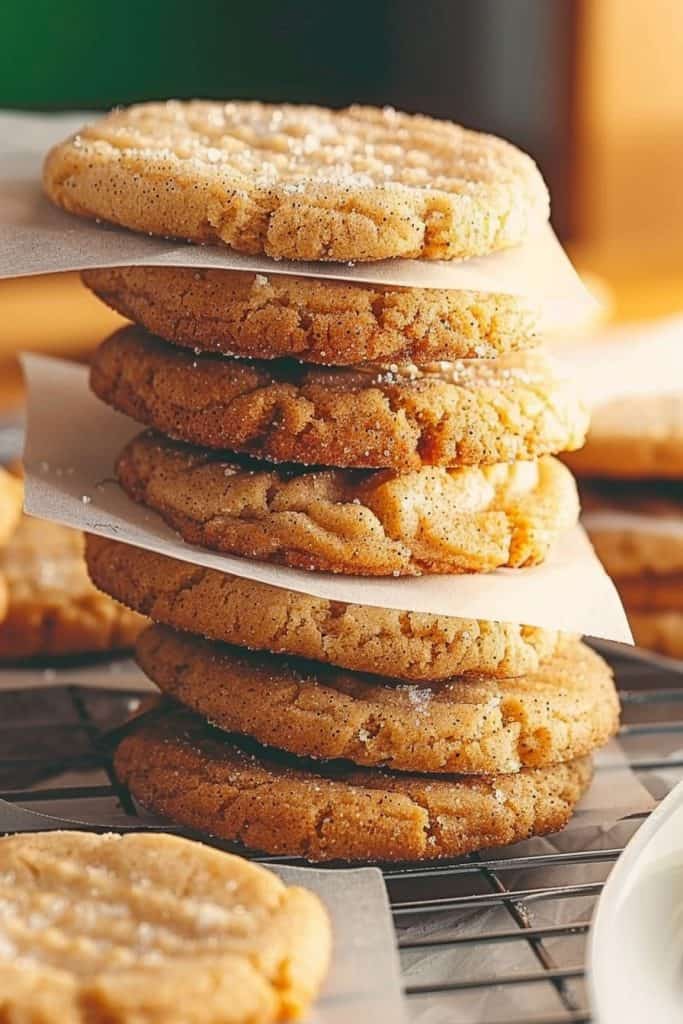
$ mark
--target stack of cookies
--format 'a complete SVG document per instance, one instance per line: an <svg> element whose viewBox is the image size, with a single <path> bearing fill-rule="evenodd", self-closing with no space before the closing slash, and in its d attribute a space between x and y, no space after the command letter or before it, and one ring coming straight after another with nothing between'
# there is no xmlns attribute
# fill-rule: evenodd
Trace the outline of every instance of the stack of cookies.
<svg viewBox="0 0 683 1024"><path fill-rule="evenodd" d="M283 566L363 577L471 573L537 565L579 514L574 478L554 455L582 444L587 415L537 352L533 310L512 295L359 284L280 274L274 261L268 273L152 267L90 271L85 284L138 324L109 337L93 358L91 384L98 397L149 428L122 451L115 470L123 490L173 526L187 543ZM138 661L168 699L133 725L115 755L118 774L144 805L192 828L241 841L252 848L320 860L398 860L452 856L564 826L591 777L590 753L614 734L619 706L608 666L576 638L522 625L396 611L316 598L92 537L86 555L95 584L156 623L138 640ZM200 102L145 105L110 115L50 153L44 180L50 197L68 210L132 228L289 260L455 259L484 255L522 242L548 219L547 191L533 161L508 144L448 123L362 107L345 111Z"/></svg>
<svg viewBox="0 0 683 1024"><path fill-rule="evenodd" d="M616 584L625 606L637 644L672 657L683 658L683 393L658 396L635 396L611 402L596 409L586 449L571 456L571 465L582 478L582 494L586 512L585 523L600 558Z"/></svg>

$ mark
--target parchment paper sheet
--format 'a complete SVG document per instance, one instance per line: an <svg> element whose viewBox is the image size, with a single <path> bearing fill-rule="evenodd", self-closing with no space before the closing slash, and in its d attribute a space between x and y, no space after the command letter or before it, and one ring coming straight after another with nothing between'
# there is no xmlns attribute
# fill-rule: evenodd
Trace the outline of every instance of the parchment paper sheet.
<svg viewBox="0 0 683 1024"><path fill-rule="evenodd" d="M106 266L139 265L206 267L252 271L267 274L294 274L391 285L488 291L524 295L542 309L544 329L583 320L596 301L581 282L549 225L523 245L481 258L461 261L422 261L397 259L355 264L305 263L242 255L223 247L194 245L152 237L110 227L61 212L42 195L39 175L46 150L94 118L92 114L42 115L0 112L0 278Z"/></svg>
<svg viewBox="0 0 683 1024"><path fill-rule="evenodd" d="M132 502L112 479L114 461L127 440L141 428L131 420L111 410L89 392L85 367L47 357L25 356L24 365L29 387L28 428L24 458L26 474L26 510L31 514L219 570L327 599L412 611L517 622L582 633L624 642L633 642L617 592L598 561L583 531L577 527L560 540L545 565L523 570L502 569L492 574L376 579L307 572L215 553L183 542L154 512Z"/></svg>

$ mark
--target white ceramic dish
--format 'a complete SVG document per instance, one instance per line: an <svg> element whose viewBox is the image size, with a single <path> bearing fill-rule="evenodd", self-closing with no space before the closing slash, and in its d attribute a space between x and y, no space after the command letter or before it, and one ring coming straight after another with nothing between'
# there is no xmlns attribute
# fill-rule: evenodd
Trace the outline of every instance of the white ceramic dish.
<svg viewBox="0 0 683 1024"><path fill-rule="evenodd" d="M602 893L593 921L588 949L588 972L590 997L597 1024L675 1024L683 1019L683 782L678 784L637 832L617 862Z"/></svg>

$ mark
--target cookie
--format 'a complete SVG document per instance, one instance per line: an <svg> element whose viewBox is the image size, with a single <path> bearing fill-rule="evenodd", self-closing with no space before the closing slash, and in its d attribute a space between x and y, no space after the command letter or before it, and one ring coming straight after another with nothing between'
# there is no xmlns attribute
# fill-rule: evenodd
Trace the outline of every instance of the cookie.
<svg viewBox="0 0 683 1024"><path fill-rule="evenodd" d="M683 658L683 610L663 610L655 611L627 609L629 621L637 644L641 647L654 650L673 658Z"/></svg>
<svg viewBox="0 0 683 1024"><path fill-rule="evenodd" d="M584 521L595 549L610 575L617 577L638 576L642 574L666 575L672 573L683 573L683 481L611 481L601 484L595 480L581 488L582 505L585 511Z"/></svg>
<svg viewBox="0 0 683 1024"><path fill-rule="evenodd" d="M658 396L633 396L608 403L593 410L586 447L567 458L568 465L580 476L634 479L659 478L683 480L683 393Z"/></svg>
<svg viewBox="0 0 683 1024"><path fill-rule="evenodd" d="M312 861L407 861L459 856L478 849L507 844L563 828L591 778L590 758L499 776L424 776L350 767L344 763L325 766L260 748L245 741L238 744L190 712L172 707L134 724L117 749L114 765L121 780L144 806L185 826L274 854L302 856Z"/></svg>
<svg viewBox="0 0 683 1024"><path fill-rule="evenodd" d="M331 928L326 912L316 896L304 888L285 886L273 873L243 859L188 840L164 834L99 835L74 831L16 835L0 839L0 894L3 910L0 926L0 1019L10 1022L77 1024L113 1022L135 1024L262 1024L302 1017L315 997L327 972L331 949Z"/></svg>
<svg viewBox="0 0 683 1024"><path fill-rule="evenodd" d="M251 736L261 744L316 759L344 759L363 766L383 766L407 772L500 774L573 760L604 744L618 728L619 706L611 671L603 660L578 640L567 641L537 672L516 680L452 679L427 685L393 683L323 665L262 654L252 654L155 625L141 633L136 648L138 663L149 678L165 693L226 732Z"/></svg>
<svg viewBox="0 0 683 1024"><path fill-rule="evenodd" d="M96 586L133 609L165 625L243 647L285 653L364 672L412 680L433 680L458 675L516 676L532 672L556 649L559 633L530 626L383 609L322 599L198 566L92 535L86 538L86 559L90 576Z"/></svg>
<svg viewBox="0 0 683 1024"><path fill-rule="evenodd" d="M254 102L173 101L141 104L113 111L51 150L43 168L43 185L50 199L71 213L97 218L150 234L179 237L196 242L223 243L239 251L297 260L374 260L389 257L448 259L477 256L520 243L549 218L548 192L534 161L507 142L437 119L359 105L336 111L313 106L273 105Z"/></svg>
<svg viewBox="0 0 683 1024"><path fill-rule="evenodd" d="M239 452L274 461L356 468L390 468L407 472L425 465L477 465L536 458L544 454L575 448L583 442L588 415L572 391L555 379L542 359L528 355L514 368L504 362L479 360L380 370L376 367L316 368L291 360L247 361L206 354L196 356L149 336L137 328L126 328L110 337L96 352L91 367L91 387L98 396L119 411L170 436L205 447Z"/></svg>
<svg viewBox="0 0 683 1024"><path fill-rule="evenodd" d="M115 471L128 496L156 511L188 541L215 550L311 570L376 576L485 571L501 566L518 567L539 563L561 531L577 522L578 504L574 481L566 467L551 457L532 462L448 470L435 466L400 475L390 472L334 470L313 471L294 466L271 468L250 462L226 461L220 455L187 446L148 431L130 441L119 458Z"/></svg>
<svg viewBox="0 0 683 1024"><path fill-rule="evenodd" d="M0 548L7 543L13 534L20 520L23 501L23 486L19 478L0 467Z"/></svg>
<svg viewBox="0 0 683 1024"><path fill-rule="evenodd" d="M629 610L633 609L641 611L674 611L683 612L683 572L656 575L652 573L646 573L636 576L628 576L616 578L615 582L625 605Z"/></svg>
<svg viewBox="0 0 683 1024"><path fill-rule="evenodd" d="M0 619L0 659L11 660L34 657L62 656L130 648L145 621L141 616L99 592L89 580L83 556L83 534L59 525L24 515L7 547L0 549L0 579L4 581L8 592L8 607L4 619Z"/></svg>
<svg viewBox="0 0 683 1024"><path fill-rule="evenodd" d="M89 270L82 275L85 284L113 309L170 342L197 350L260 359L288 357L315 364L344 365L372 361L425 363L463 358L492 358L535 346L536 315L522 300L511 295L465 291L388 287L276 274L268 276L234 271L169 267L126 267Z"/></svg>

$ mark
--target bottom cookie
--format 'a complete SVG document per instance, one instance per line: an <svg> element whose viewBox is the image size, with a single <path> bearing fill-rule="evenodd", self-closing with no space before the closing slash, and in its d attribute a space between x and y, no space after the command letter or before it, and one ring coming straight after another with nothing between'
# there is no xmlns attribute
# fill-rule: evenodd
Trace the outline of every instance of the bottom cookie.
<svg viewBox="0 0 683 1024"><path fill-rule="evenodd" d="M118 776L144 806L189 828L239 842L250 848L274 854L300 856L313 861L407 861L460 856L478 849L503 845L563 828L592 777L589 757L541 769L525 769L516 774L483 777L412 775L349 767L347 763L320 764L269 751L242 740L238 744L195 715L174 706L162 707L132 724L114 756Z"/></svg>

